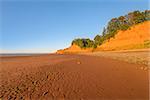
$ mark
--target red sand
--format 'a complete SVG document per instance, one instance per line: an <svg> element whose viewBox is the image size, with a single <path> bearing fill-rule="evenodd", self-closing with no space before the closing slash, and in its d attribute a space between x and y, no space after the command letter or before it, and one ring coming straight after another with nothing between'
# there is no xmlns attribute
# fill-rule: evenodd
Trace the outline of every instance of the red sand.
<svg viewBox="0 0 150 100"><path fill-rule="evenodd" d="M17 57L7 57L1 58L0 69L1 82L0 83L0 97L6 99L26 99L41 100L50 99L81 100L148 100L149 92L148 71L139 69L141 66L146 67L143 65L131 64L124 62L110 59L101 57L88 56L74 55L45 55L41 56Z"/></svg>

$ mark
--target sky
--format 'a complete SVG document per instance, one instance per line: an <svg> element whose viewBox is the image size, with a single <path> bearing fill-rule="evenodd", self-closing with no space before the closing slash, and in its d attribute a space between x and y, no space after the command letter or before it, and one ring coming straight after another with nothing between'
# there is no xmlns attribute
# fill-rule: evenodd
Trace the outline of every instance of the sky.
<svg viewBox="0 0 150 100"><path fill-rule="evenodd" d="M110 19L116 17L127 14L127 13L132 11L137 10L143 11L149 9L149 4L148 0L0 0L0 53L40 53L53 52L59 49L62 49L70 46L73 39L78 38L89 38L93 39L97 34L101 34L102 30L107 24Z"/></svg>

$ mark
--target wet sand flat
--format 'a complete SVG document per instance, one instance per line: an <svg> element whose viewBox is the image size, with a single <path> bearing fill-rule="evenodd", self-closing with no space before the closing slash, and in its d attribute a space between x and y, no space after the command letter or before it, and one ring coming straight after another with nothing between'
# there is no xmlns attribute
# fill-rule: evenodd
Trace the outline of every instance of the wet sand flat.
<svg viewBox="0 0 150 100"><path fill-rule="evenodd" d="M150 66L150 49L140 49L135 50L127 50L113 51L103 51L88 53L82 53L82 55L86 55L97 56L102 56L106 58L110 58L119 60L131 63L141 64L143 65Z"/></svg>
<svg viewBox="0 0 150 100"><path fill-rule="evenodd" d="M141 67L147 67L144 65L133 64L121 61L111 59L102 57L91 56L85 55L60 55L53 54L49 55L32 56L22 57L1 57L0 70L0 98L8 99L12 99L41 100L81 100L149 100L149 79L148 70L141 70Z"/></svg>

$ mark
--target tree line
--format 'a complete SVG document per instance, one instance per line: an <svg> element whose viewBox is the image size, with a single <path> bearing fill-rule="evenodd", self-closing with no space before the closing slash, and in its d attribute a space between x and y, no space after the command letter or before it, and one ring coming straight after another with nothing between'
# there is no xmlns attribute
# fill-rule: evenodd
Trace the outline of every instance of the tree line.
<svg viewBox="0 0 150 100"><path fill-rule="evenodd" d="M106 27L105 26L101 35L99 35L99 34L95 36L94 40L92 40L88 38L87 39L81 38L74 39L72 42L72 45L75 44L82 48L95 48L100 45L104 43L105 40L108 40L116 35L119 30L123 30L123 31L128 29L132 26L143 22L146 21L150 20L150 10L146 10L142 12L141 12L137 10L138 11L135 11L131 12L126 15L122 16L120 16L117 18L112 18L108 23Z"/></svg>

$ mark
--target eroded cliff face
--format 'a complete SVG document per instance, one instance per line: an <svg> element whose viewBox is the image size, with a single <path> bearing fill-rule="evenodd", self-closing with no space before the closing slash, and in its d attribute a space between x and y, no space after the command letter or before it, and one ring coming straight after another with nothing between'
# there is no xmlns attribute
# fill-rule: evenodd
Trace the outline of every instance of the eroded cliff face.
<svg viewBox="0 0 150 100"><path fill-rule="evenodd" d="M115 36L115 37L108 40L100 46L99 46L95 49L92 48L82 49L78 46L74 44L72 45L68 48L60 50L57 51L58 54L73 53L84 53L96 51L101 51L110 50L108 51L115 50L121 50L136 49L147 48L147 43L150 47L150 21L146 21L146 22L141 23L133 26L127 30L125 31L118 31L118 32Z"/></svg>
<svg viewBox="0 0 150 100"><path fill-rule="evenodd" d="M61 54L72 53L79 53L92 52L93 50L93 48L89 48L83 49L85 48L80 48L78 45L74 44L72 45L68 48L60 50L57 51L57 54Z"/></svg>
<svg viewBox="0 0 150 100"><path fill-rule="evenodd" d="M103 50L115 50L134 49L145 48L147 44L144 44L150 42L150 21L146 21L146 22L141 23L133 26L129 29L125 31L120 31L116 34L114 38L112 38L109 40L105 41L105 43L104 43L96 49L96 51Z"/></svg>

